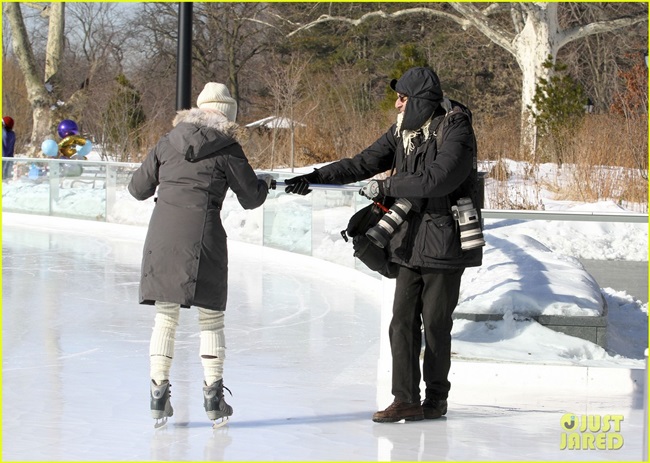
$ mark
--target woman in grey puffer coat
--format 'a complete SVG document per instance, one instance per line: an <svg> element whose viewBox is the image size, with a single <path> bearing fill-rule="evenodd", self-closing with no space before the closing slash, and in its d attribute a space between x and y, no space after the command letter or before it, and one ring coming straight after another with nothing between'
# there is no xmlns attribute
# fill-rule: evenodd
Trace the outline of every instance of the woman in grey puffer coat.
<svg viewBox="0 0 650 463"><path fill-rule="evenodd" d="M173 411L169 399L169 376L174 350L175 331L178 326L180 307L196 306L199 310L200 352L204 373L204 405L210 419L226 418L232 414L232 408L223 401L223 362L225 357L224 312L226 307L228 262L226 233L221 223L220 212L228 188L232 189L243 208L252 209L261 206L266 199L271 182L271 175L256 176L238 141L242 129L235 122L237 107L224 84L208 83L197 99L197 108L179 111L173 123L174 128L159 141L133 176L128 188L132 196L139 200L150 198L157 191L156 203L150 222L144 246L140 287L140 304L155 304L157 311L150 346L151 380L151 409L157 425L164 424Z"/></svg>

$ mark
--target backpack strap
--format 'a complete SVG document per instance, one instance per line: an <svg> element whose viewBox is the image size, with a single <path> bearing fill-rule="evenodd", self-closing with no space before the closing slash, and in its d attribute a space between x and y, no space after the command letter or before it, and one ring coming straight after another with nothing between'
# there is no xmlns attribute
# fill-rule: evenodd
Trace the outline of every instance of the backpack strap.
<svg viewBox="0 0 650 463"><path fill-rule="evenodd" d="M444 123L448 121L448 119L451 115L460 114L466 115L469 119L471 124L471 115L466 112L458 105L454 105L451 100L446 97L444 97L441 103L441 107L445 110L445 114L443 118L434 131L433 134L436 138L439 146L442 136L443 130L445 126Z"/></svg>
<svg viewBox="0 0 650 463"><path fill-rule="evenodd" d="M447 125L450 116L460 114L468 118L471 126L472 122L472 115L470 110L459 103L451 100L445 97L440 105L445 109L445 114L441 121L437 126L433 133L436 140L436 149L438 149L441 145L444 130ZM473 168L468 179L471 185L470 190L465 193L471 195L475 207L479 210L482 206L482 199L475 189L480 187L479 185L477 165L477 145L475 135L473 135L474 154L473 161ZM451 207L451 195L447 195L448 206ZM464 186L467 187L466 183Z"/></svg>

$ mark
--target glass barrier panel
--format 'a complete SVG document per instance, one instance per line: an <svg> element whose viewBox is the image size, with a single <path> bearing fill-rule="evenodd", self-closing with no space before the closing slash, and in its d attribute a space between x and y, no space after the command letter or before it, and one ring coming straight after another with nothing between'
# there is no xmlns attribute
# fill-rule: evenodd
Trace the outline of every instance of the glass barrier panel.
<svg viewBox="0 0 650 463"><path fill-rule="evenodd" d="M312 206L313 194L304 196L287 194L281 189L271 191L263 207L264 215L264 238L263 245L300 254L311 255L312 251Z"/></svg>
<svg viewBox="0 0 650 463"><path fill-rule="evenodd" d="M50 214L50 184L48 176L48 163L32 159L16 159L9 161L5 157L1 162L12 162L12 167L8 178L3 178L2 191L2 207L3 211L48 215Z"/></svg>
<svg viewBox="0 0 650 463"><path fill-rule="evenodd" d="M50 214L62 217L77 218L102 221L106 221L106 166L89 163L82 161L71 160L67 162L51 162L49 166L50 192Z"/></svg>
<svg viewBox="0 0 650 463"><path fill-rule="evenodd" d="M314 189L311 194L313 198L312 221L312 255L320 259L340 263L353 267L354 263L352 240L346 241L341 234L347 227L349 219L356 212L356 200L357 192L348 191L322 190Z"/></svg>
<svg viewBox="0 0 650 463"><path fill-rule="evenodd" d="M139 167L139 163L131 166L127 165L107 165L106 202L106 220L109 222L133 225L148 225L155 203L153 197L143 201L139 201L132 197L128 191L128 187L132 174Z"/></svg>
<svg viewBox="0 0 650 463"><path fill-rule="evenodd" d="M229 239L254 244L262 245L263 209L259 208L251 210L245 210L238 201L236 196L230 188L227 192L222 205L221 216L222 223Z"/></svg>

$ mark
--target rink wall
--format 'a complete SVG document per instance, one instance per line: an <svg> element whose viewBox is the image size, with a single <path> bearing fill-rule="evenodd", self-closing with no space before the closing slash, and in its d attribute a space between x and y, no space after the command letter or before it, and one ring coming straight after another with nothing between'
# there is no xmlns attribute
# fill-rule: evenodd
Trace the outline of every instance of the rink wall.
<svg viewBox="0 0 650 463"><path fill-rule="evenodd" d="M481 362L465 360L457 360L452 362L449 380L458 385L475 383L477 377L481 377L481 387L512 390L530 394L531 388L547 390L557 390L565 394L576 394L596 396L642 394L645 386L646 369L561 365L490 362Z"/></svg>
<svg viewBox="0 0 650 463"><path fill-rule="evenodd" d="M451 401L458 397L474 397L497 403L534 403L536 395L546 397L550 390L559 397L591 397L595 399L609 397L633 397L633 401L641 408L646 392L646 369L543 364L528 364L486 360L481 361L453 358L448 381L452 383ZM384 403L391 394L391 357L382 356L378 363L378 380L377 397L378 403ZM425 393L423 386L421 393L423 398Z"/></svg>
<svg viewBox="0 0 650 463"><path fill-rule="evenodd" d="M466 389L468 394L476 394L482 391L498 391L501 397L505 389L513 397L520 395L530 398L534 391L557 391L562 394L570 395L591 396L643 395L646 391L647 375L647 356L645 368L584 366L580 365L563 365L547 363L527 363L510 361L465 359L457 357L452 357L449 379L453 386L454 391ZM382 302L381 333L378 366L378 402L390 396L392 359L388 337L389 325L392 314L392 305L394 290L394 280L384 279L382 286ZM479 377L481 384L476 384ZM425 392L423 385L422 396Z"/></svg>

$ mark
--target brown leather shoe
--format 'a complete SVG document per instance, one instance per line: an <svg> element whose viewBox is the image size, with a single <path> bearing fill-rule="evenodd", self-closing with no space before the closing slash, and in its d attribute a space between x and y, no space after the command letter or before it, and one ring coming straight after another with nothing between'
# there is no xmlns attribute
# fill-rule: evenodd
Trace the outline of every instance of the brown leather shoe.
<svg viewBox="0 0 650 463"><path fill-rule="evenodd" d="M426 398L422 404L423 413L425 419L436 419L440 418L447 413L447 400L435 400Z"/></svg>
<svg viewBox="0 0 650 463"><path fill-rule="evenodd" d="M407 403L396 400L384 410L376 412L371 419L375 422L383 423L390 422L397 422L402 420L411 421L416 421L423 420L424 418L422 407L419 402L413 403Z"/></svg>

